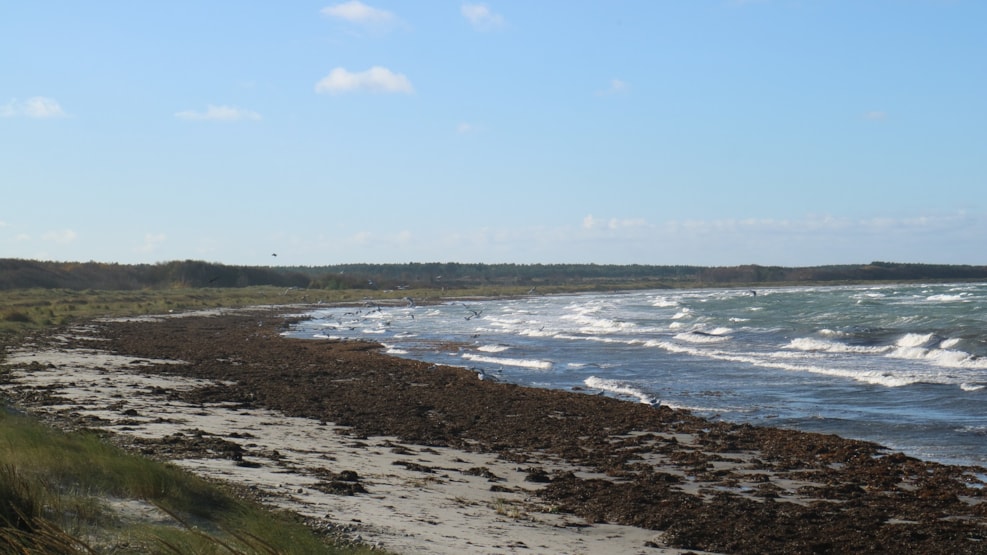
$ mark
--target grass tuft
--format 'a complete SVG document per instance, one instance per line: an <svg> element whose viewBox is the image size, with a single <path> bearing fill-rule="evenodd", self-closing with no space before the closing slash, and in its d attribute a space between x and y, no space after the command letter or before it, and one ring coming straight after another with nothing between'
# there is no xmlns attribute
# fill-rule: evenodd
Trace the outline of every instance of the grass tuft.
<svg viewBox="0 0 987 555"><path fill-rule="evenodd" d="M331 545L299 522L234 497L216 485L174 466L129 454L90 433L62 433L32 419L0 410L0 553L23 554L155 553L261 555L354 554L367 550ZM172 525L154 524L115 513L106 499L143 500L171 517Z"/></svg>

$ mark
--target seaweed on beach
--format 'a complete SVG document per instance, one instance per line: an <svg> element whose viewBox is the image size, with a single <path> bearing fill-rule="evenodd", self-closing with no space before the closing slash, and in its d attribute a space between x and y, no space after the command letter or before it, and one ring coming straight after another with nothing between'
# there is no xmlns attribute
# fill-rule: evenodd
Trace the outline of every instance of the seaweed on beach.
<svg viewBox="0 0 987 555"><path fill-rule="evenodd" d="M547 505L589 521L633 525L657 531L667 546L727 553L887 552L984 553L986 514L983 488L970 483L972 469L922 461L885 450L880 445L828 435L709 421L682 411L572 392L529 388L481 380L467 370L389 357L371 343L297 340L279 336L276 314L229 315L152 321L99 323L95 330L104 348L136 358L183 360L182 364L140 366L141 372L215 380L232 385L184 391L185 401L246 403L294 416L346 426L353 437L390 436L400 439L402 452L409 454L420 446L442 446L492 454L532 469L532 494ZM319 486L343 495L359 494L360 483L329 475ZM193 447L223 453L225 442L191 433L179 439ZM431 468L406 459L406 468L425 472ZM593 476L579 476L570 469L579 468Z"/></svg>

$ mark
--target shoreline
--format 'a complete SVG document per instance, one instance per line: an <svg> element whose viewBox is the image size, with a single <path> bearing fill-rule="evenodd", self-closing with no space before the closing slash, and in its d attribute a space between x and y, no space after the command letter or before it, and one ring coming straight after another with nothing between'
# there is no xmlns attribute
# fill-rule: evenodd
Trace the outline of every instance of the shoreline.
<svg viewBox="0 0 987 555"><path fill-rule="evenodd" d="M573 392L544 390L479 380L471 371L386 356L371 343L290 339L278 335L286 322L297 317L298 308L280 308L102 321L51 334L8 355L14 379L2 389L18 406L67 427L89 427L112 432L116 443L238 485L268 504L292 510L319 526L401 553L556 553L678 553L682 552L765 553L874 551L987 552L987 512L982 469L919 461L866 442L818 434L707 421L682 411Z"/></svg>

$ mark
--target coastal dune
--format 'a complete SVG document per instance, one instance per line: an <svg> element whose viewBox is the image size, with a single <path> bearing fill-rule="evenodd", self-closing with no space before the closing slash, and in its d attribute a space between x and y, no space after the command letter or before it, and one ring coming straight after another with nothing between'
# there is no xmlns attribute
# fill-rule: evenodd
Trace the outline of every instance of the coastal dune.
<svg viewBox="0 0 987 555"><path fill-rule="evenodd" d="M753 553L862 552L987 553L984 469L943 465L910 458L874 444L825 435L708 421L682 411L582 393L536 389L478 379L473 371L390 357L375 344L358 341L297 340L280 334L297 317L278 309L255 309L95 322L42 335L6 357L13 373L3 392L19 406L64 426L105 428L120 445L228 482L266 504L296 512L314 526L399 553Z"/></svg>

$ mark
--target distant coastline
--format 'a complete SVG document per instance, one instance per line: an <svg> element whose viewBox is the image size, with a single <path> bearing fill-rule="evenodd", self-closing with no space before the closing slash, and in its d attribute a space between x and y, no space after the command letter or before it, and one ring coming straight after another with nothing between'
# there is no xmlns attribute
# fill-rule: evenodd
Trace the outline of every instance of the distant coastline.
<svg viewBox="0 0 987 555"><path fill-rule="evenodd" d="M751 265L731 266L555 264L532 264L414 263L377 264L362 263L315 266L242 266L192 260L164 262L153 264L123 264L96 262L62 262L19 259L0 259L0 290L35 288L81 290L124 290L190 288L236 288L263 286L323 290L364 290L368 293L386 291L423 290L455 291L494 288L514 294L588 290L782 285L925 281L964 281L987 280L987 265L956 265L880 262L861 264L790 267Z"/></svg>

